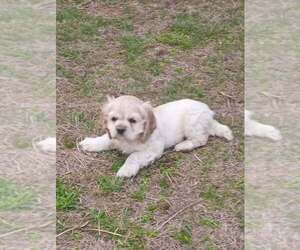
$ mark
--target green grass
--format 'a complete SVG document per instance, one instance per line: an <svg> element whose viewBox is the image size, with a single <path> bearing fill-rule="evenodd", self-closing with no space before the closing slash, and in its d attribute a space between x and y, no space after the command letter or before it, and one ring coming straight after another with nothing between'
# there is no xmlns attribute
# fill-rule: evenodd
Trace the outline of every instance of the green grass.
<svg viewBox="0 0 300 250"><path fill-rule="evenodd" d="M81 63L81 58L82 56L80 52L80 51L70 48L59 48L58 50L58 54L63 57L65 58L79 63L80 61Z"/></svg>
<svg viewBox="0 0 300 250"><path fill-rule="evenodd" d="M56 183L56 207L58 211L68 211L76 209L77 205L79 201L79 190L76 188L63 182L62 180L58 179Z"/></svg>
<svg viewBox="0 0 300 250"><path fill-rule="evenodd" d="M155 203L150 203L146 208L143 214L140 218L140 222L144 224L148 224L154 221L155 216L154 215L157 210L158 212L158 205Z"/></svg>
<svg viewBox="0 0 300 250"><path fill-rule="evenodd" d="M118 159L120 160L116 160L112 165L111 168L113 172L117 173L120 168L122 167L125 162L125 160L123 159Z"/></svg>
<svg viewBox="0 0 300 250"><path fill-rule="evenodd" d="M154 217L153 212L150 212L149 211L145 212L142 216L141 215L140 222L144 224L148 224L154 220Z"/></svg>
<svg viewBox="0 0 300 250"><path fill-rule="evenodd" d="M30 208L35 204L36 200L36 196L33 191L29 188L24 187L18 185L11 181L0 178L0 210L6 210L8 211L22 209L26 209Z"/></svg>
<svg viewBox="0 0 300 250"><path fill-rule="evenodd" d="M83 96L85 96L90 97L95 95L95 90L96 92L95 86L95 82L91 80L86 80L82 81L80 85L80 89L79 93Z"/></svg>
<svg viewBox="0 0 300 250"><path fill-rule="evenodd" d="M163 34L158 37L157 36L157 41L161 43L166 44L172 46L177 46L183 49L189 49L193 47L193 43L191 37L183 33L171 31Z"/></svg>
<svg viewBox="0 0 300 250"><path fill-rule="evenodd" d="M168 101L175 100L179 95L183 98L201 99L205 96L204 92L202 89L201 85L198 85L192 77L188 76L184 77L180 77L175 79L169 83L167 88L163 91L165 91L165 95Z"/></svg>
<svg viewBox="0 0 300 250"><path fill-rule="evenodd" d="M170 46L176 46L182 49L190 49L197 46L202 45L202 46L212 40L222 35L227 32L226 26L218 24L213 24L205 22L198 17L196 17L189 15L178 15L170 29L157 37L157 41Z"/></svg>
<svg viewBox="0 0 300 250"><path fill-rule="evenodd" d="M177 232L172 236L176 239L182 243L180 244L187 245L191 245L193 241L192 236L192 230L191 226L187 225L185 225L180 229L181 230Z"/></svg>
<svg viewBox="0 0 300 250"><path fill-rule="evenodd" d="M25 149L32 148L32 144L30 139L28 137L24 136L19 136L15 139L14 143L15 147L19 149Z"/></svg>
<svg viewBox="0 0 300 250"><path fill-rule="evenodd" d="M222 195L218 190L216 186L212 184L208 184L207 186L206 184L205 190L201 192L200 196L216 208L222 208L224 205L224 197L222 197Z"/></svg>
<svg viewBox="0 0 300 250"><path fill-rule="evenodd" d="M219 226L219 222L211 218L205 217L203 217L199 219L199 224L202 226L212 228L217 228Z"/></svg>
<svg viewBox="0 0 300 250"><path fill-rule="evenodd" d="M104 229L113 232L118 232L119 230L118 220L107 213L106 212L93 209L91 212L92 219L97 225L99 224L103 230Z"/></svg>
<svg viewBox="0 0 300 250"><path fill-rule="evenodd" d="M77 110L73 110L68 113L67 116L73 125L74 126L76 127L85 129L88 133L89 132L93 131L96 127L96 123L95 119L88 118L85 112Z"/></svg>
<svg viewBox="0 0 300 250"><path fill-rule="evenodd" d="M137 201L143 201L146 195L147 190L149 183L149 182L148 178L143 178L141 182L138 187L138 190L136 191L132 194L132 198Z"/></svg>
<svg viewBox="0 0 300 250"><path fill-rule="evenodd" d="M72 149L76 147L76 141L72 138L68 136L66 136L63 138L63 142L64 148L68 149Z"/></svg>
<svg viewBox="0 0 300 250"><path fill-rule="evenodd" d="M164 196L168 196L170 195L172 190L169 188L171 187L170 184L171 184L169 179L166 177L162 177L164 178L160 178L159 183L160 191L160 195Z"/></svg>
<svg viewBox="0 0 300 250"><path fill-rule="evenodd" d="M95 16L90 15L85 13L85 12L74 7L69 7L71 8L66 8L58 11L57 14L58 30L57 34L59 42L60 41L68 42L76 40L82 40L84 41L88 39L100 39L100 34L99 29L104 27L108 25L108 22L101 17Z"/></svg>
<svg viewBox="0 0 300 250"><path fill-rule="evenodd" d="M123 77L124 79L132 78L136 80L140 80L141 78L141 74L145 74L146 73L153 77L155 77L161 75L164 71L165 66L168 64L168 61L160 59L155 58L151 58L144 57L140 58L135 58L135 60L130 62L128 66L127 71L124 72Z"/></svg>
<svg viewBox="0 0 300 250"><path fill-rule="evenodd" d="M121 44L126 53L126 56L127 62L131 63L135 61L140 55L142 55L145 49L145 40L140 37L132 35L126 35L128 36L123 36L121 39Z"/></svg>
<svg viewBox="0 0 300 250"><path fill-rule="evenodd" d="M115 239L117 244L117 249L133 249L142 250L146 249L145 246L145 237L156 237L157 233L156 231L148 230L137 224L130 221L128 213L125 213L119 217L109 214L106 212L93 209L91 212L92 221L98 226L102 229L119 234L122 236L116 235L107 234L107 237Z"/></svg>
<svg viewBox="0 0 300 250"><path fill-rule="evenodd" d="M103 193L107 195L111 193L118 192L120 192L122 189L124 183L122 179L110 176L100 176L97 182L99 187L103 192Z"/></svg>

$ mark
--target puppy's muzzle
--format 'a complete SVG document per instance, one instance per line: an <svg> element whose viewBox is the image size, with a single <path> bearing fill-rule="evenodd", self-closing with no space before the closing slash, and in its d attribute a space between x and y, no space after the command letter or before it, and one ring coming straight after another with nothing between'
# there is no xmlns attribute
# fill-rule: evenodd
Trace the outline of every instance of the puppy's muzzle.
<svg viewBox="0 0 300 250"><path fill-rule="evenodd" d="M117 128L117 132L119 135L123 135L126 130L125 128Z"/></svg>

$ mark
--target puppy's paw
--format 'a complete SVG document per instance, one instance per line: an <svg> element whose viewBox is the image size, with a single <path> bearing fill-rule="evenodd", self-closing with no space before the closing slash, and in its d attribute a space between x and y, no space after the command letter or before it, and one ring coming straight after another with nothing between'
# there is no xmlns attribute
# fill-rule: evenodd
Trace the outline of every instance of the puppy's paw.
<svg viewBox="0 0 300 250"><path fill-rule="evenodd" d="M231 130L228 128L228 130L224 131L224 137L229 141L233 139L234 138Z"/></svg>
<svg viewBox="0 0 300 250"><path fill-rule="evenodd" d="M135 176L138 172L139 171L139 167L137 165L131 164L124 164L119 170L117 173L117 177L127 177L127 178Z"/></svg>
<svg viewBox="0 0 300 250"><path fill-rule="evenodd" d="M275 141L281 140L282 138L280 131L275 128L272 126L268 126L268 128L265 132L265 136Z"/></svg>
<svg viewBox="0 0 300 250"><path fill-rule="evenodd" d="M84 140L79 143L79 147L80 146L82 150L90 152L98 152L102 150L101 145L101 141L100 143L99 138L85 138Z"/></svg>
<svg viewBox="0 0 300 250"><path fill-rule="evenodd" d="M49 137L41 141L36 144L39 149L44 152L56 152L56 138L54 137Z"/></svg>

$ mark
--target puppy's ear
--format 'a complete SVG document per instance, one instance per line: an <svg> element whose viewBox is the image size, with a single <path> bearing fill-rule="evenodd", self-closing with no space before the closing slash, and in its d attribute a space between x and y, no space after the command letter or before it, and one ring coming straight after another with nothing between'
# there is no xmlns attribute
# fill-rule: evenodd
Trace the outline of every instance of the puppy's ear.
<svg viewBox="0 0 300 250"><path fill-rule="evenodd" d="M100 120L102 128L108 133L110 139L112 139L110 132L107 125L108 114L109 110L108 112L111 103L114 99L114 97L108 96L107 97L107 101L102 105L101 114L102 112L101 117L101 122Z"/></svg>
<svg viewBox="0 0 300 250"><path fill-rule="evenodd" d="M102 110L101 108L102 113L104 116L107 115L109 107L112 105L110 105L115 99L115 97L108 95L106 96L106 100L102 105Z"/></svg>
<svg viewBox="0 0 300 250"><path fill-rule="evenodd" d="M156 128L156 119L154 114L153 109L150 103L147 102L142 105L146 113L146 119L144 131L142 135L142 140L143 142L147 140L152 133Z"/></svg>

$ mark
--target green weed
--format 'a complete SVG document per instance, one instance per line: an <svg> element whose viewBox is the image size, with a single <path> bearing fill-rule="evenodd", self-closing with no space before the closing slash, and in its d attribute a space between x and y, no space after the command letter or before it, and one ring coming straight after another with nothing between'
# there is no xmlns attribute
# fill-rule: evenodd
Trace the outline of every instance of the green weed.
<svg viewBox="0 0 300 250"><path fill-rule="evenodd" d="M199 224L206 227L214 228L217 228L219 225L219 223L213 219L211 218L206 217L202 217L201 219L200 217Z"/></svg>
<svg viewBox="0 0 300 250"><path fill-rule="evenodd" d="M181 242L182 244L187 245L191 245L193 240L192 239L192 231L191 233L192 229L191 226L187 225L186 225L182 227L180 231L175 233L173 237Z"/></svg>
<svg viewBox="0 0 300 250"><path fill-rule="evenodd" d="M67 211L75 209L79 200L79 190L77 189L76 188L64 183L62 180L58 179L56 183L56 206L57 210L62 211Z"/></svg>
<svg viewBox="0 0 300 250"><path fill-rule="evenodd" d="M35 203L36 199L34 192L28 188L20 186L8 180L6 180L2 178L0 178L0 210L9 210L24 209L29 208Z"/></svg>
<svg viewBox="0 0 300 250"><path fill-rule="evenodd" d="M126 53L127 62L129 62L131 63L136 60L139 56L143 54L145 47L145 41L141 38L137 36L129 35L127 36L123 36L121 40L121 43Z"/></svg>
<svg viewBox="0 0 300 250"><path fill-rule="evenodd" d="M97 182L99 186L100 189L106 194L117 192L120 192L122 189L123 184L123 180L115 177L109 176L101 176L98 180Z"/></svg>
<svg viewBox="0 0 300 250"><path fill-rule="evenodd" d="M133 193L132 198L137 201L143 201L145 197L149 182L150 181L146 178L143 178L140 184L139 185L138 190Z"/></svg>

